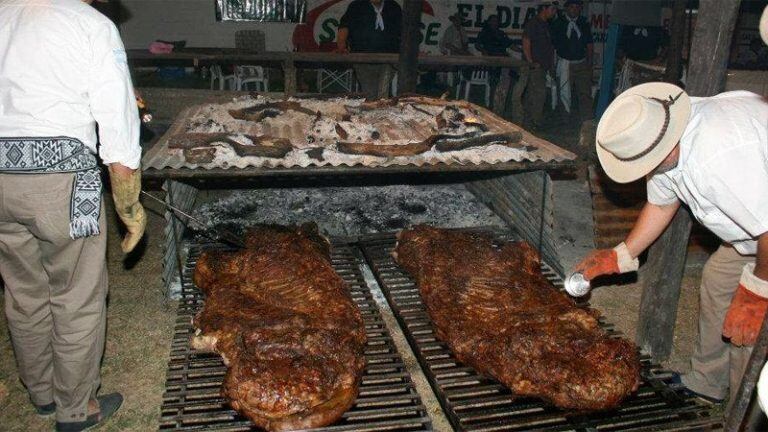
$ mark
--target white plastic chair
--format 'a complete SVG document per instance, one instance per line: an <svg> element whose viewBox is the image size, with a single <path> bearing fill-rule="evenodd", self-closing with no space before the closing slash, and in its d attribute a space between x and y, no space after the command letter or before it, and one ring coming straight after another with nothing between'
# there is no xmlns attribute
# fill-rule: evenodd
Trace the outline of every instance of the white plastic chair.
<svg viewBox="0 0 768 432"><path fill-rule="evenodd" d="M234 74L228 75L224 75L222 68L220 65L215 64L210 67L211 81L211 90L213 90L217 87L216 82L218 79L218 90L225 90L225 88L233 90L236 88L236 78Z"/></svg>
<svg viewBox="0 0 768 432"><path fill-rule="evenodd" d="M355 85L355 80L353 74L354 73L353 69L338 70L330 69L321 69L323 68L317 70L317 84L318 92L321 93L326 89L335 84L339 85L344 91L349 92L354 91Z"/></svg>
<svg viewBox="0 0 768 432"><path fill-rule="evenodd" d="M472 84L473 85L485 86L485 105L490 106L490 75L488 71L484 70L474 70L471 75L470 79L466 80L462 77L457 86L457 100L459 97L462 83L466 83L464 99L468 100Z"/></svg>
<svg viewBox="0 0 768 432"><path fill-rule="evenodd" d="M238 90L246 90L248 84L255 84L255 90L258 91L268 92L269 88L268 77L263 67L259 66L247 66L244 65L240 66L235 67L236 86Z"/></svg>

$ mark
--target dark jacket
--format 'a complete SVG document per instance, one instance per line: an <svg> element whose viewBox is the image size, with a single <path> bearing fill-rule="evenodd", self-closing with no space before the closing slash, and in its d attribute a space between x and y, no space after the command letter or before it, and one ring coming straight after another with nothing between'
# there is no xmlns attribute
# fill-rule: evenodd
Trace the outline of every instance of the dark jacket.
<svg viewBox="0 0 768 432"><path fill-rule="evenodd" d="M393 0L383 0L382 16L384 23L384 30L376 29L376 13L370 0L354 0L348 7L340 22L339 27L349 29L348 43L352 52L375 52L392 53L399 52L402 16L402 11L399 5Z"/></svg>
<svg viewBox="0 0 768 432"><path fill-rule="evenodd" d="M563 16L556 19L552 25L552 40L558 56L564 59L574 61L586 59L587 45L593 43L593 39L590 25L586 18L582 16L577 17L576 23L581 33L580 38L575 31L567 38L567 32L569 21L567 17Z"/></svg>
<svg viewBox="0 0 768 432"><path fill-rule="evenodd" d="M500 29L492 29L486 22L476 39L475 45L478 50L492 56L508 56L507 50L514 42Z"/></svg>

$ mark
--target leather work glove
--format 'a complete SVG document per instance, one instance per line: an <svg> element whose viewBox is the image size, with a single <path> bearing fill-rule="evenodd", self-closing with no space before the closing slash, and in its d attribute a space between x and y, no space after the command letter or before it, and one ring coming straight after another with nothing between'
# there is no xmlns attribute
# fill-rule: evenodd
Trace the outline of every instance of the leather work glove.
<svg viewBox="0 0 768 432"><path fill-rule="evenodd" d="M590 280L602 275L619 274L631 272L637 270L639 266L639 260L636 258L632 258L627 248L626 244L623 242L612 249L604 249L594 250L578 264L574 268L574 272L582 273L586 280Z"/></svg>
<svg viewBox="0 0 768 432"><path fill-rule="evenodd" d="M739 346L750 346L754 345L768 309L768 281L763 280L754 275L755 263L745 265L737 290L726 314L722 335L730 339L732 344Z"/></svg>
<svg viewBox="0 0 768 432"><path fill-rule="evenodd" d="M128 175L122 173L118 173L110 164L109 169L113 198L115 205L116 212L127 228L127 233L121 243L121 248L125 254L133 250L139 242L145 231L147 221L145 211L139 200L141 188L141 173L140 169L135 170L132 174Z"/></svg>

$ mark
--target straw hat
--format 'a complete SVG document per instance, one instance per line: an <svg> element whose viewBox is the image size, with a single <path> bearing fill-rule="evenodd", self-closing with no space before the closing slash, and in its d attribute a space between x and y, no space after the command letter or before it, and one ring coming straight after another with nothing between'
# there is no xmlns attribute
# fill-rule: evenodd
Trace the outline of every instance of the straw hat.
<svg viewBox="0 0 768 432"><path fill-rule="evenodd" d="M768 44L768 7L767 5L762 14L759 25L760 34L765 44Z"/></svg>
<svg viewBox="0 0 768 432"><path fill-rule="evenodd" d="M639 179L652 171L668 156L682 136L687 125L691 109L689 96L679 87L668 83L654 82L639 85L626 90L613 101L604 113L598 125L596 137L597 154L603 168L610 178L619 183L626 183Z"/></svg>

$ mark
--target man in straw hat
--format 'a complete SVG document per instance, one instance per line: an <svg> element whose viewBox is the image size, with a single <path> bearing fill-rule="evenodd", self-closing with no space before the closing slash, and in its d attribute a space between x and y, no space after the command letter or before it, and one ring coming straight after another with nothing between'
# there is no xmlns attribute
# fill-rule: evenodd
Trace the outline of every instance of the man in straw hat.
<svg viewBox="0 0 768 432"><path fill-rule="evenodd" d="M691 362L691 372L679 378L688 390L710 401L721 402L726 396L735 394L768 306L768 103L759 95L742 91L730 92L707 98L689 97L681 88L665 83L647 83L626 90L610 105L599 122L596 143L598 157L606 173L620 184L647 177L647 202L627 239L613 249L593 251L574 268L588 280L603 275L624 273L638 270L638 256L656 240L669 224L682 202L688 206L697 220L718 236L724 242L704 266L700 292L699 332Z"/></svg>
<svg viewBox="0 0 768 432"><path fill-rule="evenodd" d="M119 409L123 397L118 393L97 396L100 385L100 366L105 344L107 283L106 247L106 221L98 156L108 167L116 211L128 230L121 245L124 252L132 250L142 237L147 219L139 201L140 173L139 117L125 51L115 24L88 5L92 0L0 0L0 97L0 273L5 282L5 310L20 377L39 416L55 416L57 432L78 432L102 423Z"/></svg>

